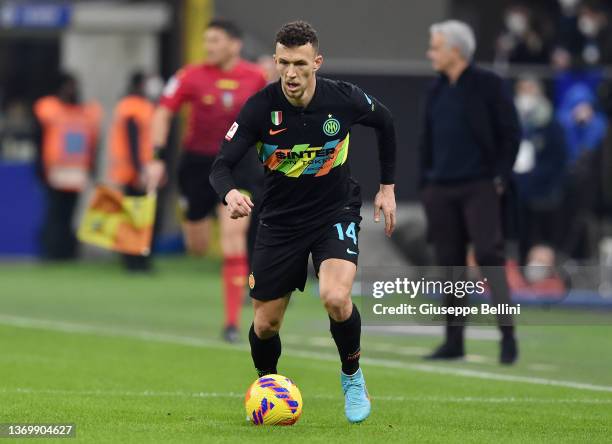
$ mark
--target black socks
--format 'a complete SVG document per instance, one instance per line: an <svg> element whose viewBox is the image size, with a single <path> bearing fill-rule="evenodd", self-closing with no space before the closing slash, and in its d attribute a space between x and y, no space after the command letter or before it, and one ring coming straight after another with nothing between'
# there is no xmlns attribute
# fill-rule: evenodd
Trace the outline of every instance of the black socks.
<svg viewBox="0 0 612 444"><path fill-rule="evenodd" d="M360 346L361 324L361 318L356 306L353 304L352 312L349 318L341 322L336 322L330 316L330 332L337 346L342 364L342 372L347 375L353 375L359 368Z"/></svg>
<svg viewBox="0 0 612 444"><path fill-rule="evenodd" d="M361 324L360 313L354 304L352 312L349 318L341 322L337 322L330 318L330 332L337 346L342 364L342 372L347 375L353 375L359 368ZM249 331L249 340L251 348L251 353L254 365L260 377L269 374L276 374L278 361L281 354L281 340L278 334L268 339L260 339L255 333L253 323Z"/></svg>
<svg viewBox="0 0 612 444"><path fill-rule="evenodd" d="M268 339L260 339L255 333L253 324L252 323L249 333L249 340L251 348L251 354L256 369L260 377L270 374L277 374L277 363L281 353L281 342L280 337L278 334Z"/></svg>

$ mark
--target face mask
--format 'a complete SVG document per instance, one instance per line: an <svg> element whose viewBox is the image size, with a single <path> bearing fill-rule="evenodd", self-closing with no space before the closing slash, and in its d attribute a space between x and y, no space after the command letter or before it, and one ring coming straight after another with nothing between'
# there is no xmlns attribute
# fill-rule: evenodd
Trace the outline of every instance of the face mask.
<svg viewBox="0 0 612 444"><path fill-rule="evenodd" d="M539 98L532 94L522 94L517 97L515 101L516 107L518 111L521 115L527 115L534 111L539 103Z"/></svg>
<svg viewBox="0 0 612 444"><path fill-rule="evenodd" d="M579 124L585 124L591 121L593 117L594 113L592 106L588 103L581 103L575 107L573 113L575 121Z"/></svg>
<svg viewBox="0 0 612 444"><path fill-rule="evenodd" d="M552 273L551 267L547 264L536 261L531 262L525 267L524 272L526 280L531 283L535 283L541 281L550 277Z"/></svg>
<svg viewBox="0 0 612 444"><path fill-rule="evenodd" d="M505 22L506 26L510 32L516 35L521 35L527 30L528 26L528 22L526 17L520 13L514 12L506 15Z"/></svg>
<svg viewBox="0 0 612 444"><path fill-rule="evenodd" d="M146 79L144 86L144 92L146 97L150 100L154 102L158 100L162 93L164 86L163 80L158 76L151 76Z"/></svg>
<svg viewBox="0 0 612 444"><path fill-rule="evenodd" d="M582 15L579 19L578 23L578 27L581 33L588 37L594 37L598 34L599 30L599 25L596 20L595 20L590 17Z"/></svg>

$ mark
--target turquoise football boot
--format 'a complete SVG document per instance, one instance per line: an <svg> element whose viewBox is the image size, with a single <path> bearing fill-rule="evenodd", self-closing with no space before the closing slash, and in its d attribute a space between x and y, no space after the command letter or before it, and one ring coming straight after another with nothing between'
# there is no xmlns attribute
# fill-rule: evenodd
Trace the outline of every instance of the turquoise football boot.
<svg viewBox="0 0 612 444"><path fill-rule="evenodd" d="M371 409L371 404L367 390L362 370L360 369L354 374L349 376L341 372L341 382L345 398L345 413L349 422L354 423L358 423L363 421L369 416Z"/></svg>

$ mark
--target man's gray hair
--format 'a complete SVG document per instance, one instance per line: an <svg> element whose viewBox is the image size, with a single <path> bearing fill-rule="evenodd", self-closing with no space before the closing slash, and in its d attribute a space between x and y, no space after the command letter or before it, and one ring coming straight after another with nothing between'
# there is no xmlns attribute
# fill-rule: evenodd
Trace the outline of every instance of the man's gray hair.
<svg viewBox="0 0 612 444"><path fill-rule="evenodd" d="M457 20L450 20L433 24L430 28L430 34L439 33L445 37L446 42L449 47L457 48L461 55L469 62L472 58L476 49L476 41L474 33L471 27L465 23Z"/></svg>

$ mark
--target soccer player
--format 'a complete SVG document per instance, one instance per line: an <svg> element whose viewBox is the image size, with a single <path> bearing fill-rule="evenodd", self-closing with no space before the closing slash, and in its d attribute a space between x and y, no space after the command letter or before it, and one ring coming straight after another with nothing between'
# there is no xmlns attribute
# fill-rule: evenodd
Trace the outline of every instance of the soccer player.
<svg viewBox="0 0 612 444"><path fill-rule="evenodd" d="M381 209L385 219L385 233L390 237L395 227L394 175L396 142L392 116L386 107L354 85L316 76L324 58L319 52L317 34L310 24L298 21L284 25L276 35L275 60L281 79L251 97L226 135L224 143L212 169L211 183L225 203L232 218L241 218L250 215L253 205L249 197L240 192L231 175L231 170L254 144L265 169L263 199L249 282L254 308L254 320L249 333L252 358L260 376L277 372L277 363L281 353L280 327L292 292L297 289L303 292L307 276L308 256L312 254L314 267L319 279L320 297L329 316L330 330L338 349L342 366L341 382L345 397L345 414L351 423L367 419L371 408L363 374L359 366L361 325L360 314L351 300L351 290L357 267L361 198L359 185L351 178L348 163L350 129L355 123L376 128L379 149L380 169L380 190L375 197L375 220L379 222Z"/></svg>
<svg viewBox="0 0 612 444"><path fill-rule="evenodd" d="M188 128L184 143L184 149L179 168L178 179L180 192L186 204L186 220L183 227L187 248L192 254L202 255L206 252L209 242L211 222L209 216L220 204L216 194L208 182L209 172L225 133L248 98L267 84L261 68L241 59L241 31L230 21L217 19L210 22L204 34L204 40L207 51L207 63L189 66L181 70L168 82L154 116L153 125L153 138L156 160L147 165L148 189L155 189L163 179L165 172L164 160L167 156L166 144L172 117L186 102L191 106ZM220 221L221 245L224 258L222 271L224 286L226 315L223 336L228 342L238 341L238 324L248 269L247 256L247 234L249 220L231 220L226 211L216 211ZM242 163L236 174L240 188L254 192L263 174L254 154Z"/></svg>

